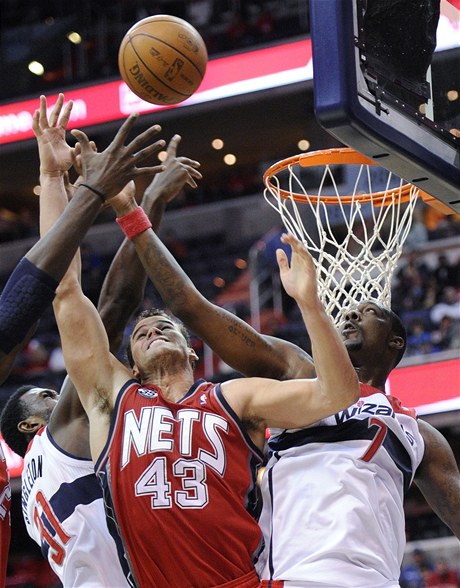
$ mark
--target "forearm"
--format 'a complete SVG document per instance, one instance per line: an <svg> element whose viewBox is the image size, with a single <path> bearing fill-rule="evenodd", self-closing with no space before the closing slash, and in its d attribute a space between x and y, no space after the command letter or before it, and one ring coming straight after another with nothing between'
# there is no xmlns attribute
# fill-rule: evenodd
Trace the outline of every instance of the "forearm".
<svg viewBox="0 0 460 588"><path fill-rule="evenodd" d="M121 345L124 329L131 316L139 307L143 298L147 277L145 270L136 252L134 245L129 240L125 239L116 254L110 266L102 287L98 303L98 310L109 339L111 352L116 353Z"/></svg>
<svg viewBox="0 0 460 588"><path fill-rule="evenodd" d="M339 403L346 399L349 405L359 397L359 386L357 374L351 362L347 351L338 333L331 320L327 315L319 298L316 295L314 300L309 300L308 303L298 302L305 325L311 341L313 360L318 380L324 393Z"/></svg>
<svg viewBox="0 0 460 588"><path fill-rule="evenodd" d="M304 377L311 374L311 364L308 356L296 347L286 342L265 337L259 333L247 323L230 312L211 303L201 294L165 246L152 231L145 231L133 240L138 254L145 265L151 280L164 302L175 316L183 322L186 327L202 339L218 356L235 370L247 376L262 376L283 379L296 375Z"/></svg>
<svg viewBox="0 0 460 588"><path fill-rule="evenodd" d="M98 304L98 310L109 337L111 352L116 353L121 345L124 329L129 319L142 303L147 279L146 271L132 242L125 238L115 255L103 284ZM141 203L152 224L153 230L158 230L165 208L162 190L156 193L145 195Z"/></svg>
<svg viewBox="0 0 460 588"><path fill-rule="evenodd" d="M0 347L5 354L14 353L14 348L20 343L27 340L28 333L46 309L51 303L54 298L58 282L37 267L24 257L16 266L2 292L0 299Z"/></svg>
<svg viewBox="0 0 460 588"><path fill-rule="evenodd" d="M43 237L55 223L62 213L68 202L64 179L64 175L60 173L51 174L40 172L40 211L39 220L40 236Z"/></svg>
<svg viewBox="0 0 460 588"><path fill-rule="evenodd" d="M56 321L59 331L66 369L79 394L82 403L86 410L91 406L100 401L99 395L108 397L111 390L111 363L107 336L99 316L92 302L83 294L79 283L74 275L68 274L59 285L53 305ZM98 389L98 394L93 393Z"/></svg>
<svg viewBox="0 0 460 588"><path fill-rule="evenodd" d="M190 301L188 294L200 296L194 285L152 229L146 229L132 237L128 244L133 246L145 272L156 288L164 301L170 308L173 313L180 318L179 313L184 309ZM123 206L113 205L115 211L119 220L138 208L134 201Z"/></svg>
<svg viewBox="0 0 460 588"><path fill-rule="evenodd" d="M30 262L57 282L61 280L77 250L81 241L96 217L100 210L101 202L98 196L83 186L78 186L74 196L66 208L65 212L43 238L39 240L25 256Z"/></svg>
<svg viewBox="0 0 460 588"><path fill-rule="evenodd" d="M425 446L423 459L416 472L414 481L430 506L439 517L460 540L460 471L453 451L446 439L440 432L428 423L419 418L418 424L420 432L424 440Z"/></svg>
<svg viewBox="0 0 460 588"><path fill-rule="evenodd" d="M10 345L6 345L5 336L6 330L2 324L0 327L0 340L1 344L0 351L0 385L4 383L10 373L16 358L33 335L36 329L38 323L36 321L22 338L22 332L19 336L17 325L12 325L11 332L14 333ZM3 350L7 347L11 347L11 350Z"/></svg>

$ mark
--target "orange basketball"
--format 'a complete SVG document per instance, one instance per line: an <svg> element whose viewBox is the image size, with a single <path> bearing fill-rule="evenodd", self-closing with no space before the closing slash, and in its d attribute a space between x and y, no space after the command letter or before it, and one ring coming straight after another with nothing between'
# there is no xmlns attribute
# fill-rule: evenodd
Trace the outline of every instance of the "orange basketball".
<svg viewBox="0 0 460 588"><path fill-rule="evenodd" d="M206 46L201 36L194 27L182 19L168 15L155 15L141 20L128 30L120 45L118 60L120 73L124 81L135 94L145 101L159 105L177 104L187 99L197 90L204 76L208 59Z"/></svg>

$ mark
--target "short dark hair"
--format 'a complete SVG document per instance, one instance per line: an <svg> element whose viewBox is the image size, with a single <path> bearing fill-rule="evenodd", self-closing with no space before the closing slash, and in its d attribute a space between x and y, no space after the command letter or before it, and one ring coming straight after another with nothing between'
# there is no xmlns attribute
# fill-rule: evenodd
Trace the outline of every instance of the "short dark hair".
<svg viewBox="0 0 460 588"><path fill-rule="evenodd" d="M28 435L20 432L18 428L18 424L29 417L32 413L27 403L22 402L23 395L37 386L29 385L23 385L14 392L9 398L0 416L0 428L3 438L7 444L14 452L23 457L25 456L30 439Z"/></svg>
<svg viewBox="0 0 460 588"><path fill-rule="evenodd" d="M393 333L398 336L402 338L404 343L402 347L399 351L396 357L395 362L393 367L395 367L399 364L401 360L404 355L407 345L407 333L406 329L399 316L391 309L387 309L389 315L391 320L391 328Z"/></svg>
<svg viewBox="0 0 460 588"><path fill-rule="evenodd" d="M166 311L162 309L156 308L153 308L142 311L136 318L133 326L133 330L138 323L142 320L149 317L157 316L161 316L166 318L174 322L178 326L180 331L186 340L188 346L191 347L190 335L183 323L178 319L174 316L170 314ZM134 366L134 360L132 355L131 344L131 338L130 336L126 350L126 357L129 364L132 369Z"/></svg>

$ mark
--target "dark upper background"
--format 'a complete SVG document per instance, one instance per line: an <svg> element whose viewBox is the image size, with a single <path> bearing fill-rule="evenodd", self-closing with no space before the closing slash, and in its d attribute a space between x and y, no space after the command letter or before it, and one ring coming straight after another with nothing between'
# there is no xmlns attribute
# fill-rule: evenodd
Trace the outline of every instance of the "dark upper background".
<svg viewBox="0 0 460 588"><path fill-rule="evenodd" d="M151 14L166 13L181 17L193 22L206 41L210 58L292 39L304 38L308 33L308 13L304 2L222 2L134 1L88 2L57 1L35 2L7 0L2 2L0 88L0 100L4 103L24 97L37 99L40 94L52 94L70 87L120 78L117 66L118 47L124 34L137 20ZM286 87L150 115L143 115L137 126L138 130L155 122L163 126L162 137L167 139L178 131L183 137L180 153L200 160L206 184L213 185L236 174L261 176L260 171L265 163L297 153L297 141L302 138L309 138L313 149L338 144L315 123L312 113L312 97L311 82ZM32 195L32 188L37 183L38 165L35 141L3 147L0 157L0 206L18 211L23 205L37 209L37 198ZM121 123L117 122L86 130L97 142L100 149L105 147ZM225 142L225 150L236 154L239 163L230 170L222 162L222 153L211 149L211 140L220 136ZM27 70L27 63L33 58L43 62L48 72L39 79ZM71 30L79 31L84 41L79 45L71 45L64 35ZM196 18L192 10L201 7Z"/></svg>

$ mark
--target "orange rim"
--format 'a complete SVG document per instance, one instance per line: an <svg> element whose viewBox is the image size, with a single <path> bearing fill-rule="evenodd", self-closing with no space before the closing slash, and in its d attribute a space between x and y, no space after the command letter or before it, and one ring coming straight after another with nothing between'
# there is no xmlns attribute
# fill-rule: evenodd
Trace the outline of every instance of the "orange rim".
<svg viewBox="0 0 460 588"><path fill-rule="evenodd" d="M282 189L272 183L272 179L280 172L296 165L304 167L311 167L340 164L345 165L362 165L379 166L379 164L351 148L335 148L333 149L321 150L309 153L296 155L277 162L268 168L263 175L263 183L270 191L275 192L285 199L292 199L298 202L313 203L320 201L326 204L349 204L357 201L362 202L371 202L376 205L387 206L393 204L393 198L397 197L401 203L410 201L412 189L419 189L411 184L405 184L400 187L378 192L352 195L331 195L303 194Z"/></svg>

